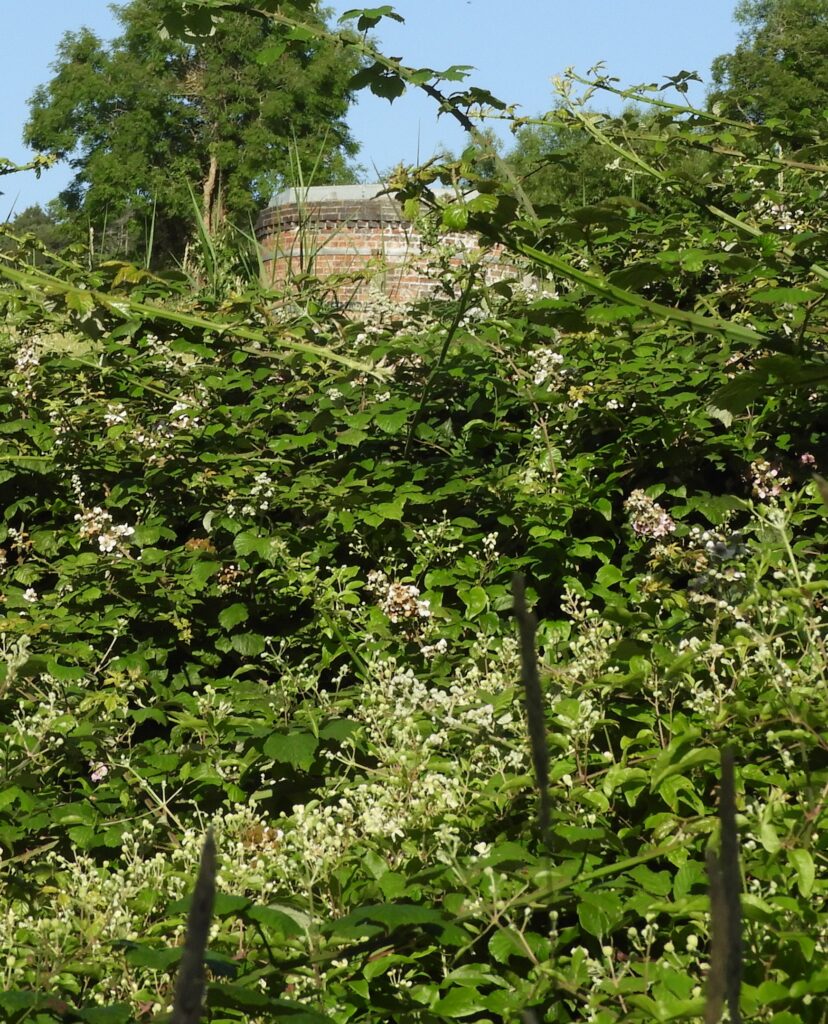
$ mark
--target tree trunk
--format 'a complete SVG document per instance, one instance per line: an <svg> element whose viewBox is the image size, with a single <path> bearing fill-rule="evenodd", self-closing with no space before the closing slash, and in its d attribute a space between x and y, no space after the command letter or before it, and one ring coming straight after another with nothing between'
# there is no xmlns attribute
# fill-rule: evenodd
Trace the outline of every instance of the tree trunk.
<svg viewBox="0 0 828 1024"><path fill-rule="evenodd" d="M215 232L217 225L217 214L221 211L217 211L217 196L219 189L219 167L216 155L211 155L209 169L203 184L202 218L205 231L212 236Z"/></svg>

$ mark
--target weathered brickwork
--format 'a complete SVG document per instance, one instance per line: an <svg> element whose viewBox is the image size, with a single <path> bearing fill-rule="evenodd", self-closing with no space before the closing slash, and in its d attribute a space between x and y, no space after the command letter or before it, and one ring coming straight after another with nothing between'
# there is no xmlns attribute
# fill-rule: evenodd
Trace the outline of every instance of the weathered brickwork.
<svg viewBox="0 0 828 1024"><path fill-rule="evenodd" d="M265 284L278 289L299 275L308 274L330 283L331 291L342 305L362 301L370 289L379 289L396 301L409 302L426 296L437 287L434 278L425 273L429 255L418 232L403 218L399 204L387 197L351 200L307 197L303 202L281 202L264 209L256 226L256 235L262 251ZM453 266L460 266L476 249L475 238L469 234L452 233L440 236L440 245L457 251L448 258ZM507 273L499 251L489 251L485 256L488 277L498 280Z"/></svg>

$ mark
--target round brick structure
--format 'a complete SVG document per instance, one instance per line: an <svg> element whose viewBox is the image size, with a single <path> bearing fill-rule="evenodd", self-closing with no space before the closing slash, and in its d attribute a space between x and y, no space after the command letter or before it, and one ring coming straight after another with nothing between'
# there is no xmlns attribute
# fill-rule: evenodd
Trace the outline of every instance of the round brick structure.
<svg viewBox="0 0 828 1024"><path fill-rule="evenodd" d="M404 219L399 202L381 194L381 184L348 186L327 186L285 190L274 197L270 204L259 216L255 231L262 255L264 284L272 288L283 288L299 275L309 275L329 284L332 297L342 306L364 301L370 289L378 289L394 300L403 303L423 298L436 289L435 279L426 272L429 254L417 229ZM461 267L477 249L476 239L469 233L452 232L440 235L440 247L450 247L449 263ZM484 258L490 265L486 276L501 278L505 272L490 252Z"/></svg>

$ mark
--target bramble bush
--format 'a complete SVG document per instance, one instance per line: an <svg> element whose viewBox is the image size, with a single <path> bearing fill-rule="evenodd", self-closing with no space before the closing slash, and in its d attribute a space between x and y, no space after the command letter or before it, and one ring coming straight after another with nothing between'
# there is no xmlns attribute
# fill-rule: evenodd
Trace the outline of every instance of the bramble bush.
<svg viewBox="0 0 828 1024"><path fill-rule="evenodd" d="M488 286L475 265L443 273L441 296L405 309L380 301L347 316L305 294L193 292L184 281L113 262L86 269L61 256L48 274L27 261L27 240L2 261L0 500L2 558L0 1004L9 1022L162 1020L169 1009L193 877L208 826L219 847L218 893L207 959L209 1021L404 1021L657 1021L702 1019L709 945L706 849L717 846L716 794L721 747L736 751L745 928L742 1008L748 1020L816 1024L827 1021L826 802L828 791L825 505L815 471L824 470L825 297L822 138L804 155L786 150L784 127L744 127L639 90L661 119L638 149L615 121L585 112L567 84L568 117L586 120L608 160L650 176L647 205L620 197L595 207L526 209L513 182L478 177L471 155L397 180L406 209L434 207L448 228L466 225L515 252L515 281ZM539 829L510 590L514 573L525 574L535 615L550 768L548 835ZM419 81L411 69L385 62L363 77L381 90ZM439 207L428 187L435 180L464 180L480 194ZM670 168L701 153L703 173L679 187Z"/></svg>

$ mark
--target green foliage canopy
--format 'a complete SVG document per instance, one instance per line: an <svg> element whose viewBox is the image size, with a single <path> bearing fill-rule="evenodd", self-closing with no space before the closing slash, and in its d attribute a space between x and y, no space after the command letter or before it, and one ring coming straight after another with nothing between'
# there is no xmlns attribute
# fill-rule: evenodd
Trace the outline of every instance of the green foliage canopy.
<svg viewBox="0 0 828 1024"><path fill-rule="evenodd" d="M353 180L348 160L357 150L344 121L349 99L347 84L357 61L328 40L310 39L280 56L278 63L267 65L257 58L279 44L286 29L253 14L227 13L210 36L164 40L158 27L177 5L168 0L133 0L118 10L123 33L108 45L86 28L63 36L51 81L37 89L30 102L31 114L24 130L24 140L38 152L56 152L74 168L74 179L61 197L69 212L85 226L92 225L111 251L129 252L136 242L136 229L154 219L155 242L164 252L179 253L191 231L194 193L211 230L226 220L245 227L274 187L296 175L300 167L330 181Z"/></svg>
<svg viewBox="0 0 828 1024"><path fill-rule="evenodd" d="M712 66L714 87L710 101L719 104L721 112L729 117L762 123L777 118L789 121L788 128L794 130L801 111L808 109L817 116L828 107L828 2L824 0L741 0L734 16L744 28L742 38L733 52L719 57ZM806 142L811 134L805 120L795 131Z"/></svg>
<svg viewBox="0 0 828 1024"><path fill-rule="evenodd" d="M0 847L0 948L8 949L0 1009L11 1024L74 1019L121 1024L157 1015L169 1001L187 889L208 818L223 862L208 960L210 1021L447 1024L455 1020L619 1024L718 1018L702 991L711 958L705 854L718 843L713 804L723 744L734 749L746 921L741 1006L747 1020L825 1024L826 954L828 586L825 511L810 472L827 464L823 170L786 157L773 132L674 107L675 122L638 147L613 119L588 121L589 145L652 179L649 202L524 214L506 186L459 163L422 169L398 185L410 202L435 202L428 185L468 179L478 193L442 208L445 227L466 224L527 257L539 279L487 286L474 266L441 275L444 298L410 309L367 308L353 321L304 301L197 296L165 277L112 261L89 270L66 258L51 273L0 259L0 307L8 328L0 343L0 583ZM516 571L530 579L550 776L550 838L537 829L509 587ZM658 163L665 151L674 165L711 152L731 155L684 187ZM390 59L364 77L382 90L419 76Z"/></svg>

